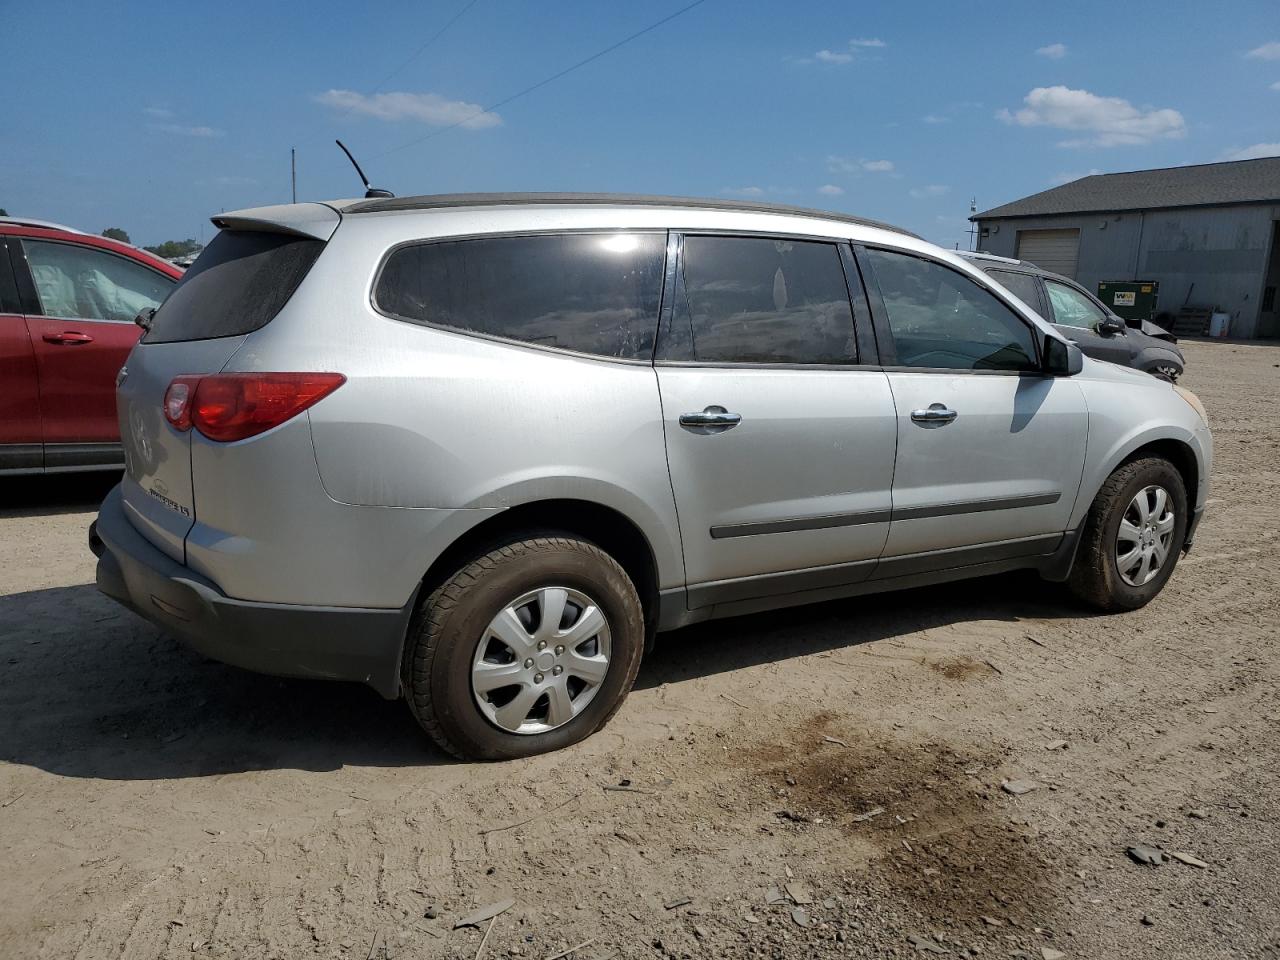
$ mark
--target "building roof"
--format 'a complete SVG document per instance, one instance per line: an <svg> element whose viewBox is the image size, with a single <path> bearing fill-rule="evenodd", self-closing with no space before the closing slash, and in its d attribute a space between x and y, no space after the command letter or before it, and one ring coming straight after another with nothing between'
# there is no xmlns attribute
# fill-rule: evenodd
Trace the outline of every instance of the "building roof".
<svg viewBox="0 0 1280 960"><path fill-rule="evenodd" d="M728 211L762 212L801 216L873 227L911 236L916 236L905 229L877 221L845 214L787 205L744 200L708 199L682 197L600 193L471 193L413 196L369 199L346 203L339 207L344 215L463 207L515 205L580 205L673 207Z"/></svg>
<svg viewBox="0 0 1280 960"><path fill-rule="evenodd" d="M970 220L982 220L1095 212L1104 212L1249 203L1280 203L1280 157L1266 158L1088 176L1054 188L973 215Z"/></svg>

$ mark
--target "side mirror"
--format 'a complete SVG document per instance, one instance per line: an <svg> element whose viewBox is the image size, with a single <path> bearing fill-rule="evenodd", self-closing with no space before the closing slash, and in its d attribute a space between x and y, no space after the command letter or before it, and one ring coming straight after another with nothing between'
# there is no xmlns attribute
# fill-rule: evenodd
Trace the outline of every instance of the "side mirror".
<svg viewBox="0 0 1280 960"><path fill-rule="evenodd" d="M1083 368L1083 354L1078 346L1052 335L1045 335L1043 354L1044 361L1043 368L1045 373L1055 376L1070 376L1080 373Z"/></svg>
<svg viewBox="0 0 1280 960"><path fill-rule="evenodd" d="M1098 323L1097 327L1097 331L1100 335L1109 337L1125 333L1126 329L1126 325L1123 320L1116 317L1107 317Z"/></svg>

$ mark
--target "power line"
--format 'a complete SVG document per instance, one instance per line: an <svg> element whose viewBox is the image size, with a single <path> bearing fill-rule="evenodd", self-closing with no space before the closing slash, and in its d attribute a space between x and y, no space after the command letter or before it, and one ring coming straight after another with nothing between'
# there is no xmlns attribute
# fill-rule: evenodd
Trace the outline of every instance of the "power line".
<svg viewBox="0 0 1280 960"><path fill-rule="evenodd" d="M422 43L412 55L402 62L373 86L365 96L370 98L379 91L385 84L416 59L448 30L458 20L472 8L480 0L469 0L448 21ZM353 102L334 118L335 122L343 119L351 114L355 109L357 104Z"/></svg>
<svg viewBox="0 0 1280 960"><path fill-rule="evenodd" d="M368 96L376 93L391 79L407 66L415 60L433 43L437 40L458 20L476 4L479 0L470 0L435 33L431 36L409 57L384 77L370 90Z"/></svg>
<svg viewBox="0 0 1280 960"><path fill-rule="evenodd" d="M449 125L375 155L372 159L380 159L390 154L427 141L465 124L476 118L513 102L581 68L664 25L706 2L706 0L696 0L661 19L572 65L522 90L477 111Z"/></svg>

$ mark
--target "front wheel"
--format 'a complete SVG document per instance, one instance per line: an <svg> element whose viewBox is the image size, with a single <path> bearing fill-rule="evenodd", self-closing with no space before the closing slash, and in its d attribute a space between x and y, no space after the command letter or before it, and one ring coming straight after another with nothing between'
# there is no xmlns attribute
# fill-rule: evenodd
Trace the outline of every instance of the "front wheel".
<svg viewBox="0 0 1280 960"><path fill-rule="evenodd" d="M495 760L523 757L558 749L583 739L604 724L620 706L635 679L645 641L644 618L635 587L618 562L594 544L568 535L547 535L502 545L469 562L424 599L409 629L403 682L410 708L423 728L443 749L462 759Z"/></svg>
<svg viewBox="0 0 1280 960"><path fill-rule="evenodd" d="M1068 585L1077 598L1104 611L1121 611L1142 607L1158 594L1171 575L1181 551L1187 523L1187 496L1181 475L1171 463L1161 458L1144 458L1121 466L1104 482L1088 514Z"/></svg>

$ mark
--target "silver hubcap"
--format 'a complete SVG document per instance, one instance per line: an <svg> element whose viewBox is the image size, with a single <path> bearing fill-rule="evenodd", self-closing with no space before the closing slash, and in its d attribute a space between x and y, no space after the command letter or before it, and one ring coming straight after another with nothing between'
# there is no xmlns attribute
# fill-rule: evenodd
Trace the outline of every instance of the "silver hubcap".
<svg viewBox="0 0 1280 960"><path fill-rule="evenodd" d="M1151 485L1138 492L1127 508L1121 520L1117 536L1116 551L1117 568L1123 581L1132 586L1142 586L1154 578L1162 568L1170 553L1175 524L1175 517L1170 497L1163 487Z"/></svg>
<svg viewBox="0 0 1280 960"><path fill-rule="evenodd" d="M609 625L602 611L586 594L565 587L544 587L524 594L503 608L491 621L477 646L471 673L473 695L484 716L499 729L518 734L539 734L558 728L580 714L594 698L607 674L611 650Z"/></svg>

